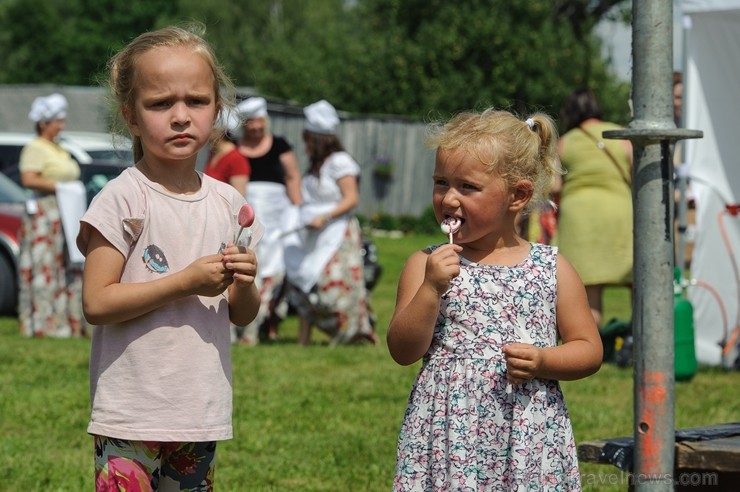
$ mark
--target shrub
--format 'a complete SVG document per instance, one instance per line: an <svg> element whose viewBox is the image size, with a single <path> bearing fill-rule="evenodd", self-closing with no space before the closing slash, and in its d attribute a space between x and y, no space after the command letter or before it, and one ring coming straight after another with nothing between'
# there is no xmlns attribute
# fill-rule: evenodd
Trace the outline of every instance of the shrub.
<svg viewBox="0 0 740 492"><path fill-rule="evenodd" d="M426 234L430 234L434 235L439 233L439 225L435 217L432 206L430 204L419 217L408 215L395 216L385 213L377 213L371 217L368 217L358 214L357 217L363 230L373 229L377 230L398 231L405 233Z"/></svg>

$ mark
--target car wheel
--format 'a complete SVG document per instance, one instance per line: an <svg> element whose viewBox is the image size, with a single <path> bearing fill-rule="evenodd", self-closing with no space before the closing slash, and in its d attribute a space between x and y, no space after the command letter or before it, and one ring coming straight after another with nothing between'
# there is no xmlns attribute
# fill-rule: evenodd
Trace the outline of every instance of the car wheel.
<svg viewBox="0 0 740 492"><path fill-rule="evenodd" d="M0 283L0 314L14 314L17 307L17 298L18 294L17 277L13 262L5 255L0 253Z"/></svg>

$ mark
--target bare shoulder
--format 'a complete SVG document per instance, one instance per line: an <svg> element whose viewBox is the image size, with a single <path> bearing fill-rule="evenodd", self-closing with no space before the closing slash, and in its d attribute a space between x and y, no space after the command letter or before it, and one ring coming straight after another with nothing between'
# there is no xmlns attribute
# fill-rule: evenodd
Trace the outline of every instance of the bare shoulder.
<svg viewBox="0 0 740 492"><path fill-rule="evenodd" d="M557 273L559 278L562 276L569 277L573 275L579 277L573 266L567 258L558 252L556 259L556 263Z"/></svg>
<svg viewBox="0 0 740 492"><path fill-rule="evenodd" d="M571 263L562 254L558 253L556 266L557 272L557 279L558 299L568 301L574 296L578 297L585 296L585 288L579 275Z"/></svg>
<svg viewBox="0 0 740 492"><path fill-rule="evenodd" d="M399 279L399 288L410 287L420 283L423 279L426 266L427 259L430 253L429 249L417 250L409 256L401 272Z"/></svg>
<svg viewBox="0 0 740 492"><path fill-rule="evenodd" d="M420 250L411 254L407 260L400 275L398 280L396 306L398 307L407 305L424 280L426 264L427 259L430 253L426 250Z"/></svg>
<svg viewBox="0 0 740 492"><path fill-rule="evenodd" d="M430 253L429 249L425 249L416 251L409 256L404 267L404 272L408 270L413 270L419 267L423 269L426 263L426 261Z"/></svg>

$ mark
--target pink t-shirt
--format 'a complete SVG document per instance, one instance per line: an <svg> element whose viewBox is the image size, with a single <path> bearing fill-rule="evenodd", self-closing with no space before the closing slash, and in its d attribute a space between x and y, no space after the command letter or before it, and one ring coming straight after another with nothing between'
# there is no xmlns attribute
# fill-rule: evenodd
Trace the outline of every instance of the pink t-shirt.
<svg viewBox="0 0 740 492"><path fill-rule="evenodd" d="M93 330L90 363L90 390L92 410L88 433L131 440L176 441L208 441L232 438L232 404L230 334L227 292L217 297L190 296L171 303L147 314L117 325L97 326ZM181 270L198 258L218 252L221 245L233 238L239 209L245 200L233 187L201 174L201 188L196 194L184 195L170 193L160 185L150 181L133 166L113 180L96 196L82 220L77 242L81 253L86 254L91 227L96 229L126 258L121 282L131 283L151 281Z"/></svg>

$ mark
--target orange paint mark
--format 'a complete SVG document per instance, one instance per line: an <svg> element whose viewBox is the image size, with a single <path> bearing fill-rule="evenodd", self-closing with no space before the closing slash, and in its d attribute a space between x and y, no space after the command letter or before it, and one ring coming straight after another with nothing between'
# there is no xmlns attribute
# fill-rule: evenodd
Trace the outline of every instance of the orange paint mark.
<svg viewBox="0 0 740 492"><path fill-rule="evenodd" d="M638 426L643 452L640 457L642 464L641 473L652 475L661 473L661 460L663 436L661 426L656 424L661 421L669 409L666 402L667 396L667 377L663 372L646 371L643 376L643 382L640 388L643 414L639 416L639 422Z"/></svg>

